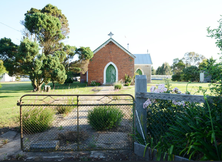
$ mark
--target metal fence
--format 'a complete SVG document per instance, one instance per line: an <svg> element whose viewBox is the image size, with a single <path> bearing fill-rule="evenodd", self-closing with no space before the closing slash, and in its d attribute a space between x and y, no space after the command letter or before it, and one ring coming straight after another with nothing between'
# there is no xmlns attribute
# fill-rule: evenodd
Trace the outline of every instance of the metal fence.
<svg viewBox="0 0 222 162"><path fill-rule="evenodd" d="M115 95L49 95L34 94L36 95L26 95L22 96L18 104L20 107L21 142L21 149L24 151L61 151L74 150L78 151L83 150L124 150L133 149L133 139L132 135L134 130L134 98L130 95L123 95L119 94Z"/></svg>

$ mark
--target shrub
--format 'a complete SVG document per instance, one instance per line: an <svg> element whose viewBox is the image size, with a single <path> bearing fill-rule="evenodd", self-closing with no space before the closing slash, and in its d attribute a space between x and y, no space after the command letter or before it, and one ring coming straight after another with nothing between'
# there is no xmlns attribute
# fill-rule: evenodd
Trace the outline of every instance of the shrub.
<svg viewBox="0 0 222 162"><path fill-rule="evenodd" d="M119 109L114 107L108 106L99 106L97 107L96 107L91 111L88 112L88 117L87 115L88 122L92 127L93 128L98 131L103 130L109 130L109 129L117 127L120 123L122 119L123 115L123 112Z"/></svg>
<svg viewBox="0 0 222 162"><path fill-rule="evenodd" d="M128 82L123 85L125 86L130 86L131 83Z"/></svg>
<svg viewBox="0 0 222 162"><path fill-rule="evenodd" d="M179 72L172 75L172 81L181 81L181 73Z"/></svg>
<svg viewBox="0 0 222 162"><path fill-rule="evenodd" d="M27 111L25 111L22 115L22 117L23 131L27 133L33 133L42 132L50 128L51 125L54 119L54 117L55 113L53 109L49 107L45 108L46 107L41 108L37 108L33 107L31 110Z"/></svg>
<svg viewBox="0 0 222 162"><path fill-rule="evenodd" d="M127 83L131 84L132 80L132 77L126 74L125 75L125 83Z"/></svg>
<svg viewBox="0 0 222 162"><path fill-rule="evenodd" d="M122 88L122 84L121 83L117 83L114 85L114 89L121 89Z"/></svg>
<svg viewBox="0 0 222 162"><path fill-rule="evenodd" d="M102 84L99 82L95 81L91 81L90 86L100 86Z"/></svg>

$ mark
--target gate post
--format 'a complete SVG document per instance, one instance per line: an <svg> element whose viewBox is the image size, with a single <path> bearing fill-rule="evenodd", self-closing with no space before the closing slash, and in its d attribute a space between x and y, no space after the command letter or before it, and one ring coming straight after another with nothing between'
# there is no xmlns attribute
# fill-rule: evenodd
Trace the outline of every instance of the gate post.
<svg viewBox="0 0 222 162"><path fill-rule="evenodd" d="M142 127L145 138L147 134L147 113L146 109L143 108L143 103L148 99L144 98L138 97L138 93L143 92L147 92L147 79L146 75L136 75L135 80L135 123L136 129L142 136L141 128ZM138 116L137 118L137 114L138 112ZM138 118L139 116L139 120L138 122ZM140 124L139 122L140 120ZM141 123L141 126L140 125Z"/></svg>

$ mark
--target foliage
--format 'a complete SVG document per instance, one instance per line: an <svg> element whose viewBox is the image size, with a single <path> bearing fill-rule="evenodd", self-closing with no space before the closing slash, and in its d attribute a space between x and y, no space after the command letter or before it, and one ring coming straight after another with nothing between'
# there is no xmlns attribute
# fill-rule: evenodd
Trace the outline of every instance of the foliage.
<svg viewBox="0 0 222 162"><path fill-rule="evenodd" d="M182 60L186 66L187 67L194 66L198 66L202 61L202 60L206 59L205 56L202 55L194 52L188 52L186 53L185 53L183 58L182 59Z"/></svg>
<svg viewBox="0 0 222 162"><path fill-rule="evenodd" d="M177 58L173 60L173 65L171 66L172 70L173 73L179 75L176 73L178 73L182 72L185 67L185 66L184 62L180 59Z"/></svg>
<svg viewBox="0 0 222 162"><path fill-rule="evenodd" d="M102 84L99 82L95 81L91 81L90 86L100 86Z"/></svg>
<svg viewBox="0 0 222 162"><path fill-rule="evenodd" d="M147 114L147 121L149 121L147 125L147 132L150 134L147 136L155 137L154 139L154 143L157 144L160 139L161 136L165 134L168 131L169 127L166 123L174 123L176 114L180 112L186 104L184 101L178 102L180 101L170 100L151 99L147 99L147 100L143 105L143 109L148 109ZM171 90L171 86L168 81L167 84L167 89L164 84L160 84L156 87L152 86L150 89L151 92L156 93L170 93L181 94L181 93L178 88L173 88L175 89Z"/></svg>
<svg viewBox="0 0 222 162"><path fill-rule="evenodd" d="M69 70L74 72L79 73L85 74L88 70L88 68L89 60L93 57L93 53L89 47L81 47L77 49L76 50L76 54L77 54L79 58L80 59L75 61L71 63L70 62L69 69Z"/></svg>
<svg viewBox="0 0 222 162"><path fill-rule="evenodd" d="M45 14L49 16L52 16L58 18L60 22L62 25L60 29L61 30L64 37L66 37L69 33L68 21L65 15L61 13L63 12L55 6L51 5L52 4L47 4L44 8L40 9L32 8L28 11L27 12L24 16L29 15L36 13L40 13Z"/></svg>
<svg viewBox="0 0 222 162"><path fill-rule="evenodd" d="M185 67L187 68L183 69L183 75L181 79L185 81L193 81L191 82L195 81L199 81L199 71L197 67L195 66L191 66L189 67Z"/></svg>
<svg viewBox="0 0 222 162"><path fill-rule="evenodd" d="M16 76L15 80L18 81L22 80L21 79L20 76Z"/></svg>
<svg viewBox="0 0 222 162"><path fill-rule="evenodd" d="M15 69L16 65L16 62L15 64L16 57L15 57L18 51L18 46L12 42L10 38L4 38L0 39L0 58L3 62L4 67L5 67L8 72L8 73L10 76L15 75L18 71L16 67Z"/></svg>
<svg viewBox="0 0 222 162"><path fill-rule="evenodd" d="M178 72L172 75L172 81L181 81L183 77L182 76L182 72Z"/></svg>
<svg viewBox="0 0 222 162"><path fill-rule="evenodd" d="M43 83L47 84L50 80L52 82L54 87L56 82L62 84L64 83L67 77L66 72L70 71L77 72L81 72L85 73L87 71L89 60L93 57L93 53L89 47L81 47L77 49L75 46L64 45L61 41L66 37L69 32L68 21L64 14L55 6L48 4L44 8L40 10L33 8L25 14L25 20L22 22L26 29L25 37L22 41L19 47L13 43L12 43L10 39L4 38L0 40L0 58L4 61L4 65L10 76L17 75L28 75L32 83L34 91L40 91ZM69 61L73 59L75 54L79 55L79 60L72 62ZM39 45L42 50L42 54L39 54Z"/></svg>
<svg viewBox="0 0 222 162"><path fill-rule="evenodd" d="M123 85L125 86L130 86L131 83L128 82Z"/></svg>
<svg viewBox="0 0 222 162"><path fill-rule="evenodd" d="M152 139L158 151L158 156L162 153L167 153L173 157L173 154L184 156L193 160L221 160L222 156L222 145L221 141L222 137L222 112L221 108L222 104L221 100L217 98L210 100L209 105L205 96L206 103L204 104L185 102L180 102L161 100L152 100L148 99L144 104L144 108L148 108L148 113L147 117L148 125L148 141ZM159 85L158 88L151 87L151 92L159 92L172 93L173 91L180 94L177 88L174 88L174 90L169 90L170 85L167 86L167 90L164 86ZM186 88L186 93L189 94L189 93Z"/></svg>
<svg viewBox="0 0 222 162"><path fill-rule="evenodd" d="M132 77L126 74L125 73L125 78L124 76L125 81L125 85L130 85L133 79Z"/></svg>
<svg viewBox="0 0 222 162"><path fill-rule="evenodd" d="M209 37L216 39L216 42L215 43L217 47L221 50L222 50L222 46L221 35L222 21L222 20L221 18L218 22L219 24L218 28L214 29L210 29L210 27L207 28L208 36Z"/></svg>
<svg viewBox="0 0 222 162"><path fill-rule="evenodd" d="M57 17L52 16L41 13L35 13L31 14L26 14L25 19L24 25L27 30L32 34L35 34L36 38L38 41L41 47L43 47L43 53L46 55L50 54L56 51L58 47L56 48L54 47L58 46L60 40L64 39L65 38L62 33L61 28L61 23Z"/></svg>
<svg viewBox="0 0 222 162"><path fill-rule="evenodd" d="M67 77L67 80L66 78L65 83L73 83L74 81L74 77L73 72L70 71L66 73Z"/></svg>
<svg viewBox="0 0 222 162"><path fill-rule="evenodd" d="M51 125L54 119L55 112L54 112L52 108L49 107L45 108L46 107L37 108L33 107L32 109L24 111L23 109L23 113L22 118L23 131L26 133L35 133L42 132L50 128Z"/></svg>
<svg viewBox="0 0 222 162"><path fill-rule="evenodd" d="M124 116L122 111L118 108L110 106L100 106L96 107L91 111L88 112L88 117L87 115L88 122L94 129L98 131L103 130L108 130L117 127L120 123L123 117Z"/></svg>
<svg viewBox="0 0 222 162"><path fill-rule="evenodd" d="M120 83L115 83L114 88L115 89L122 89L122 84Z"/></svg>
<svg viewBox="0 0 222 162"><path fill-rule="evenodd" d="M3 64L3 62L4 61L0 60L0 78L2 74L3 75L5 72L6 74L6 69Z"/></svg>
<svg viewBox="0 0 222 162"><path fill-rule="evenodd" d="M161 65L163 66L158 67L156 71L156 75L171 75L171 69L170 65L166 62Z"/></svg>
<svg viewBox="0 0 222 162"><path fill-rule="evenodd" d="M151 70L151 75L156 75L156 71L153 67L152 65Z"/></svg>
<svg viewBox="0 0 222 162"><path fill-rule="evenodd" d="M204 71L205 75L209 76L208 75L212 76L211 77L212 82L213 81L217 81L221 80L221 76L220 75L222 71L222 68L221 63L216 63L216 59L215 61L212 57L209 59L207 59L202 62L199 66L199 69L202 71Z"/></svg>

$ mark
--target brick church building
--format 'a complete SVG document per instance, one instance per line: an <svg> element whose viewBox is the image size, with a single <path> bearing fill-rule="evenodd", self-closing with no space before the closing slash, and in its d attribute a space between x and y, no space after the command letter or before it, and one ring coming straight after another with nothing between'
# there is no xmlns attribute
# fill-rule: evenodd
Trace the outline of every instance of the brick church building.
<svg viewBox="0 0 222 162"><path fill-rule="evenodd" d="M81 74L80 77L80 81L82 82L86 82L90 85L91 81L96 81L101 83L102 84L111 84L117 82L122 79L124 81L125 74L129 75L129 76L133 77L135 72L136 72L143 75L147 75L147 78L148 82L151 82L151 68L152 62L150 56L150 54L132 54L126 49L122 46L116 41L112 38L113 33L109 33L110 38L96 49L93 51L94 55L92 59L90 61L88 66L88 70L85 74ZM137 56L139 57L137 60ZM136 62L137 64L134 63Z"/></svg>

